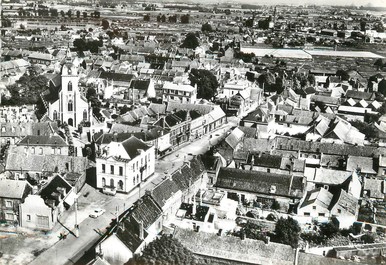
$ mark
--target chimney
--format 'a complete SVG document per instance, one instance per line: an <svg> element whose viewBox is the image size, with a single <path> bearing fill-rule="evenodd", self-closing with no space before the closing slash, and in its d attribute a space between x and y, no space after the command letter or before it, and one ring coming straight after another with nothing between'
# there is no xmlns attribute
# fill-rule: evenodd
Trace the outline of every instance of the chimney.
<svg viewBox="0 0 386 265"><path fill-rule="evenodd" d="M140 240L144 240L144 230L143 221L140 221L139 224L139 236Z"/></svg>

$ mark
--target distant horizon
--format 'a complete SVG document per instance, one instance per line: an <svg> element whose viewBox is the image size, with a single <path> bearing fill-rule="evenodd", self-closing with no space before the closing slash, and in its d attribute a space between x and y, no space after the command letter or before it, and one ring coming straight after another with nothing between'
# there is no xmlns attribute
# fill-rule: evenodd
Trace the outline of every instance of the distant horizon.
<svg viewBox="0 0 386 265"><path fill-rule="evenodd" d="M166 2L187 3L191 3L206 4L204 3L213 4L227 4L225 3L234 4L240 4L263 5L317 5L340 6L354 6L358 7L362 6L367 7L379 7L386 8L386 0L370 0L366 1L358 0L324 0L320 1L312 0L293 0L289 1L281 0L232 0L234 1L226 0L174 0L176 1L170 0L162 0L159 2ZM148 2L151 0L144 0Z"/></svg>

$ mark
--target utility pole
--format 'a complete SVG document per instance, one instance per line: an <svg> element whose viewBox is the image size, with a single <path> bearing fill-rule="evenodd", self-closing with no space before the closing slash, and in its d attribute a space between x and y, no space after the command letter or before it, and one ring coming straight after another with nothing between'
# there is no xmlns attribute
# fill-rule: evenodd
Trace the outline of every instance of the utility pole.
<svg viewBox="0 0 386 265"><path fill-rule="evenodd" d="M77 198L75 198L75 204L74 202L75 208L75 231L74 229L75 233L74 231L76 237L78 238L79 236L79 228L77 214Z"/></svg>

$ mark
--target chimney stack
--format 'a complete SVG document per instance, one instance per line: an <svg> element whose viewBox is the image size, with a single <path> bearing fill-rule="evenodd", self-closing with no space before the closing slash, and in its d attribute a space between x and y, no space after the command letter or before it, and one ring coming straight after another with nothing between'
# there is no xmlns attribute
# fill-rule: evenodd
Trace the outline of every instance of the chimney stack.
<svg viewBox="0 0 386 265"><path fill-rule="evenodd" d="M144 230L143 221L140 221L139 224L139 236L140 240L144 240Z"/></svg>

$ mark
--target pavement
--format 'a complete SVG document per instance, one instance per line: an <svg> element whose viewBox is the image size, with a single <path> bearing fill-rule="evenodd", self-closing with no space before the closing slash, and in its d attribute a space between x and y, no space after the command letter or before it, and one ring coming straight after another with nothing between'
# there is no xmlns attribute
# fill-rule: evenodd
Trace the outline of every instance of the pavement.
<svg viewBox="0 0 386 265"><path fill-rule="evenodd" d="M88 185L83 188L78 198L78 210L76 215L73 207L69 210L65 212L58 223L51 232L51 240L56 241L30 263L32 265L43 265L47 264L56 265L73 264L84 255L85 251L95 244L117 216L130 207L137 201L139 197L144 195L146 190L152 189L161 182L166 175L176 170L182 165L185 160L189 159L194 155L203 154L225 137L230 128L238 124L238 118L232 116L228 122L209 134L197 140L187 143L176 149L171 153L161 158L156 161L155 173L144 182L128 194L117 194L114 196L109 196L101 193ZM106 210L104 214L95 219L88 216L95 208L102 208ZM75 237L75 222L76 218L79 225L79 236ZM67 238L60 240L59 238L60 233L67 233Z"/></svg>

